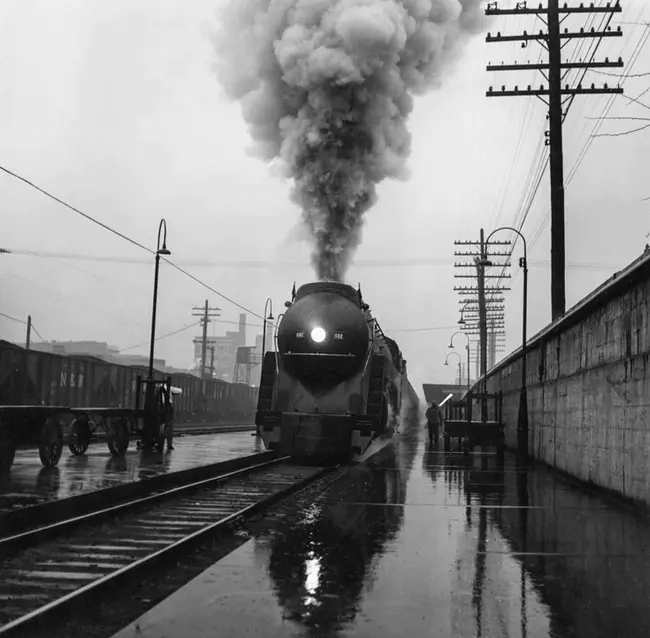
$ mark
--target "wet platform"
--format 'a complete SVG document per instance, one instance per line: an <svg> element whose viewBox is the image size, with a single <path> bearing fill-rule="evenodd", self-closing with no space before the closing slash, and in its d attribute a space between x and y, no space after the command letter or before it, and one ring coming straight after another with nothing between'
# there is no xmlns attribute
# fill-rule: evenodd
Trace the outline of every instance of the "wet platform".
<svg viewBox="0 0 650 638"><path fill-rule="evenodd" d="M123 458L113 458L105 444L92 444L84 455L74 456L65 448L59 464L53 468L43 468L37 450L17 450L14 464L7 475L0 478L0 514L13 510L73 496L130 482L145 480L159 475L216 463L264 451L263 444L258 437L251 436L250 431L215 433L175 438L173 450L159 453L137 451L133 442Z"/></svg>
<svg viewBox="0 0 650 638"><path fill-rule="evenodd" d="M508 638L646 638L650 633L650 521L622 506L613 506L542 467L521 467L509 453L501 465L493 454L465 456L428 450L421 435L403 439L387 460L375 467L355 467L320 496L273 519L272 529L245 544L117 634L113 638L208 638L216 635L272 638L301 636L378 638L400 636Z"/></svg>

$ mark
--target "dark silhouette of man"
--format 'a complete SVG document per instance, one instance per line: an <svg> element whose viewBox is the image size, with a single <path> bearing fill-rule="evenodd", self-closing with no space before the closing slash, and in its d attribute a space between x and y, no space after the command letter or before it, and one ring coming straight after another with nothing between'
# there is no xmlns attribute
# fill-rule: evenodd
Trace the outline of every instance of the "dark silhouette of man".
<svg viewBox="0 0 650 638"><path fill-rule="evenodd" d="M443 419L441 411L436 402L433 400L426 412L426 417L427 421L429 444L432 445L438 442L440 428L443 424Z"/></svg>

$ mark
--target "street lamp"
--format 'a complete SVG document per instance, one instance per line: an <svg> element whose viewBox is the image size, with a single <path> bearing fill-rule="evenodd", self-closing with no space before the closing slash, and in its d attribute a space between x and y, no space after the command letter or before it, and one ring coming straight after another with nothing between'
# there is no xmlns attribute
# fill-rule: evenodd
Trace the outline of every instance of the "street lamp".
<svg viewBox="0 0 650 638"><path fill-rule="evenodd" d="M265 349L266 340L267 320L272 321L274 318L272 314L272 301L270 297L266 299L264 310L263 336L262 345L262 366L266 350ZM267 306L269 308L268 317L267 314Z"/></svg>
<svg viewBox="0 0 650 638"><path fill-rule="evenodd" d="M154 283L153 302L152 319L149 364L148 376L151 380L153 377L154 347L156 322L157 300L159 268L160 255L172 255L166 246L167 230L166 221L161 219L158 231L157 248L155 256L155 268ZM161 245L161 233L162 235L162 248Z"/></svg>
<svg viewBox="0 0 650 638"><path fill-rule="evenodd" d="M454 351L447 354L446 356L444 366L450 365L448 363L448 357L452 354L453 354L459 357L458 368L458 373L459 381L458 385L460 386L462 382L462 369L461 365L462 359L459 353Z"/></svg>
<svg viewBox="0 0 650 638"><path fill-rule="evenodd" d="M470 342L469 335L462 331L457 331L451 336L450 343L448 347L453 350L453 338L458 334L462 334L467 340L466 350L467 352L467 387L468 393L470 388Z"/></svg>
<svg viewBox="0 0 650 638"><path fill-rule="evenodd" d="M467 307L471 302L469 301L465 303L461 309L460 314L461 315L459 320L457 323L461 325L465 324L466 322L463 316L463 314L465 311Z"/></svg>
<svg viewBox="0 0 650 638"><path fill-rule="evenodd" d="M508 230L513 232L521 238L523 245L524 253L524 257L519 259L519 265L523 270L523 308L522 331L522 369L519 412L518 419L518 446L520 455L526 458L528 449L528 422L527 399L526 356L527 332L527 305L528 283L527 250L526 240L522 233L516 229L511 227L500 227L489 234L486 240L486 251L491 237L497 232L504 230ZM482 265L491 265L491 262L486 262Z"/></svg>

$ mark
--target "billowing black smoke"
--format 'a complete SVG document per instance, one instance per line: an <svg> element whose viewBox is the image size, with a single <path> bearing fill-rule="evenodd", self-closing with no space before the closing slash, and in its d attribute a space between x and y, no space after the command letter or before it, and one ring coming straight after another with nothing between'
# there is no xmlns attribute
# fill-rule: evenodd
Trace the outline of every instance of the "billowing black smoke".
<svg viewBox="0 0 650 638"><path fill-rule="evenodd" d="M411 141L405 124L413 106L412 95L422 93L438 85L442 69L451 60L464 36L480 29L483 20L478 0L229 0L221 31L216 40L218 76L230 97L239 101L254 139L256 154L268 161L279 160L286 175L294 180L293 198L302 209L303 219L315 241L314 264L319 278L341 280L359 243L364 214L376 201L376 185L386 178L406 178L405 165Z"/></svg>

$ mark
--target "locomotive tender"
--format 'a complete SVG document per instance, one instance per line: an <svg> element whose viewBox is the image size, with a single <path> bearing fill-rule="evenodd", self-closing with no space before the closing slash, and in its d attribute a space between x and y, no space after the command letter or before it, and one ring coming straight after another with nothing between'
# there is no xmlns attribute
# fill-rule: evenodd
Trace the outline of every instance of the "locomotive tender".
<svg viewBox="0 0 650 638"><path fill-rule="evenodd" d="M264 357L256 418L266 448L299 460L338 462L360 460L375 440L390 438L398 432L399 416L402 409L417 409L417 397L407 378L406 362L394 341L385 336L361 295L361 291L343 283L323 281L303 285L295 292L277 328L277 352L267 352Z"/></svg>

